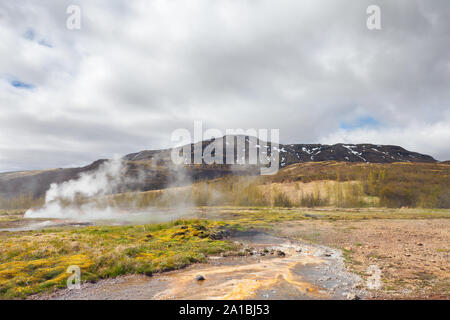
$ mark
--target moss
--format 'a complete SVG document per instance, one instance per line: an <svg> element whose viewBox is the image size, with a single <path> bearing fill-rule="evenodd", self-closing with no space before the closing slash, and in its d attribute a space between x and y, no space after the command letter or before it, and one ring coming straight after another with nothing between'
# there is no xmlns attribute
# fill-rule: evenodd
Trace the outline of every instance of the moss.
<svg viewBox="0 0 450 320"><path fill-rule="evenodd" d="M181 268L193 263L204 261L207 255L222 252L239 252L239 246L226 241L212 240L207 236L226 223L201 220L181 220L170 223L153 225L85 227L80 229L61 229L32 232L0 233L0 297L6 298L25 297L30 294L66 286L67 278L72 274L65 272L70 265L78 265L81 270L81 280L94 281L103 278L116 277L124 274L137 273L148 274Z"/></svg>
<svg viewBox="0 0 450 320"><path fill-rule="evenodd" d="M278 223L292 221L313 220L311 219L336 221L343 220L389 219L425 219L450 218L450 210L446 209L388 209L384 208L360 209L345 209L321 210L294 208L253 208L231 207L219 207L217 208L210 208L208 213L205 214L205 217L224 220L232 224L236 228L243 229L251 227L262 229L269 229Z"/></svg>

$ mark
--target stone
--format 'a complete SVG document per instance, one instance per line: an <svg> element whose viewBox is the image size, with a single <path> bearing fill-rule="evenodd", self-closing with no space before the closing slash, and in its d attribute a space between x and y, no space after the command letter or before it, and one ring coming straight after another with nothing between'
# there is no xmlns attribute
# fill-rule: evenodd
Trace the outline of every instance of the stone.
<svg viewBox="0 0 450 320"><path fill-rule="evenodd" d="M283 257L286 255L283 251L279 250L277 250L277 255Z"/></svg>
<svg viewBox="0 0 450 320"><path fill-rule="evenodd" d="M199 281L203 281L206 280L203 275L197 275L195 278L195 280Z"/></svg>

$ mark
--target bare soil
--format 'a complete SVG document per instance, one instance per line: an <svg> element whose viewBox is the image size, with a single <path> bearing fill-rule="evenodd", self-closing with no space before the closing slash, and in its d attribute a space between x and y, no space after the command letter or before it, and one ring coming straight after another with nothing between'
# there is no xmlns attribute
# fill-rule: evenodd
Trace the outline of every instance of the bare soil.
<svg viewBox="0 0 450 320"><path fill-rule="evenodd" d="M450 244L450 219L404 220L394 220L378 219L380 220L338 221L310 220L298 222L287 222L279 224L275 227L275 231L280 235L309 241L343 249L347 263L347 267L366 278L370 275L368 271L369 266L374 265L381 269L382 289L372 291L372 297L380 299L450 299L450 268L449 264Z"/></svg>

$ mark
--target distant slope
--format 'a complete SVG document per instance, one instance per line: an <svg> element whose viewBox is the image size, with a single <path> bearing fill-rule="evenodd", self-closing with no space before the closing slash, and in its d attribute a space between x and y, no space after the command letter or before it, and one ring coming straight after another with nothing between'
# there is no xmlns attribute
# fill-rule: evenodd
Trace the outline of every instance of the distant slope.
<svg viewBox="0 0 450 320"><path fill-rule="evenodd" d="M359 144L344 144L341 143L332 145L312 144L279 144L280 158L280 166L282 167L296 163L326 161L334 160L334 161L357 162L383 163L404 162L428 162L433 163L437 161L431 156L409 151L399 146L387 145ZM133 161L146 160L170 161L171 148L162 150L146 150L136 153L126 155L124 159ZM245 137L247 150L254 145L259 148L260 140L253 142L247 137ZM212 140L201 141L203 150ZM225 145L223 152L225 161L225 157L228 150ZM190 146L193 153L195 145L201 144L199 142ZM248 159L248 153L246 153L246 159ZM270 143L268 149L270 152Z"/></svg>
<svg viewBox="0 0 450 320"><path fill-rule="evenodd" d="M49 188L51 183L61 183L78 177L80 173L94 170L98 168L100 164L107 160L98 160L87 166L76 168L55 169L30 171L22 171L6 173L0 173L0 196L7 198L14 197L18 195L31 195L35 197L39 197L45 194L45 191Z"/></svg>
<svg viewBox="0 0 450 320"><path fill-rule="evenodd" d="M231 174L246 175L258 174L258 167L248 165L244 166L212 165L190 165L183 168L182 172L173 170L171 159L172 148L161 150L145 150L140 152L129 154L124 157L126 168L126 174L132 177L140 176L139 183L125 186L116 192L127 190L151 190L164 188L170 185L184 185L194 181L205 179L211 179ZM375 145L369 144L338 144L332 145L310 144L279 144L281 168L292 164L310 162L334 161L372 163L414 162L423 163L436 163L435 159L430 156L406 150L398 146ZM87 166L78 168L56 169L37 171L27 171L7 173L0 173L0 197L9 198L16 197L20 195L31 195L35 197L43 196L52 183L61 183L78 177L81 173L96 170L105 160L98 160ZM248 147L256 143L255 147L265 146L258 140L254 140L244 137L247 144L245 157L248 161ZM200 142L203 149L210 144L211 140ZM224 145L224 157L231 150ZM193 159L194 144L191 144L191 159ZM266 150L270 153L271 148L270 143ZM235 158L237 152L235 146Z"/></svg>

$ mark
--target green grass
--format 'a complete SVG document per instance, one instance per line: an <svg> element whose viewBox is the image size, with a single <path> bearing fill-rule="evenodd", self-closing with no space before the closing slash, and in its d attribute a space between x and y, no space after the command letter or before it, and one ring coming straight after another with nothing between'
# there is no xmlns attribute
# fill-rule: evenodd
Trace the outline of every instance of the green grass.
<svg viewBox="0 0 450 320"><path fill-rule="evenodd" d="M224 220L236 224L247 226L261 227L273 225L275 223L282 222L308 220L327 220L331 221L352 220L385 219L427 219L450 218L450 209L389 209L385 208L359 209L329 209L325 210L317 209L293 208L268 208L254 207L250 208L234 207L222 207L210 208L204 207L202 213L202 218Z"/></svg>
<svg viewBox="0 0 450 320"><path fill-rule="evenodd" d="M206 256L223 252L237 252L240 246L225 241L213 240L208 236L225 224L221 222L210 222L203 220L180 220L173 223L115 227L109 226L89 227L78 229L59 229L28 232L0 233L0 298L22 298L34 293L65 287L67 278L71 275L65 272L70 265L78 265L81 269L81 280L92 281L127 274L137 273L149 275L153 273L181 268L192 263L204 261Z"/></svg>
<svg viewBox="0 0 450 320"><path fill-rule="evenodd" d="M205 207L198 211L201 219L175 221L171 223L130 226L94 226L75 229L67 228L20 232L0 232L0 298L22 298L31 294L66 286L66 279L71 275L65 272L70 265L79 265L82 272L82 280L91 281L132 273L148 274L181 268L192 263L204 261L208 255L220 253L238 254L239 248L236 244L219 240L212 240L209 236L227 223L237 230L245 230L249 228L270 229L279 223L290 222L300 223L307 220L322 220L327 221L379 219L421 219L450 218L450 209L383 209L379 208L365 209L313 209L258 207ZM0 219L14 219L21 218L21 212L2 212ZM344 259L350 264L352 252L343 250ZM310 241L316 241L320 234L312 232Z"/></svg>

